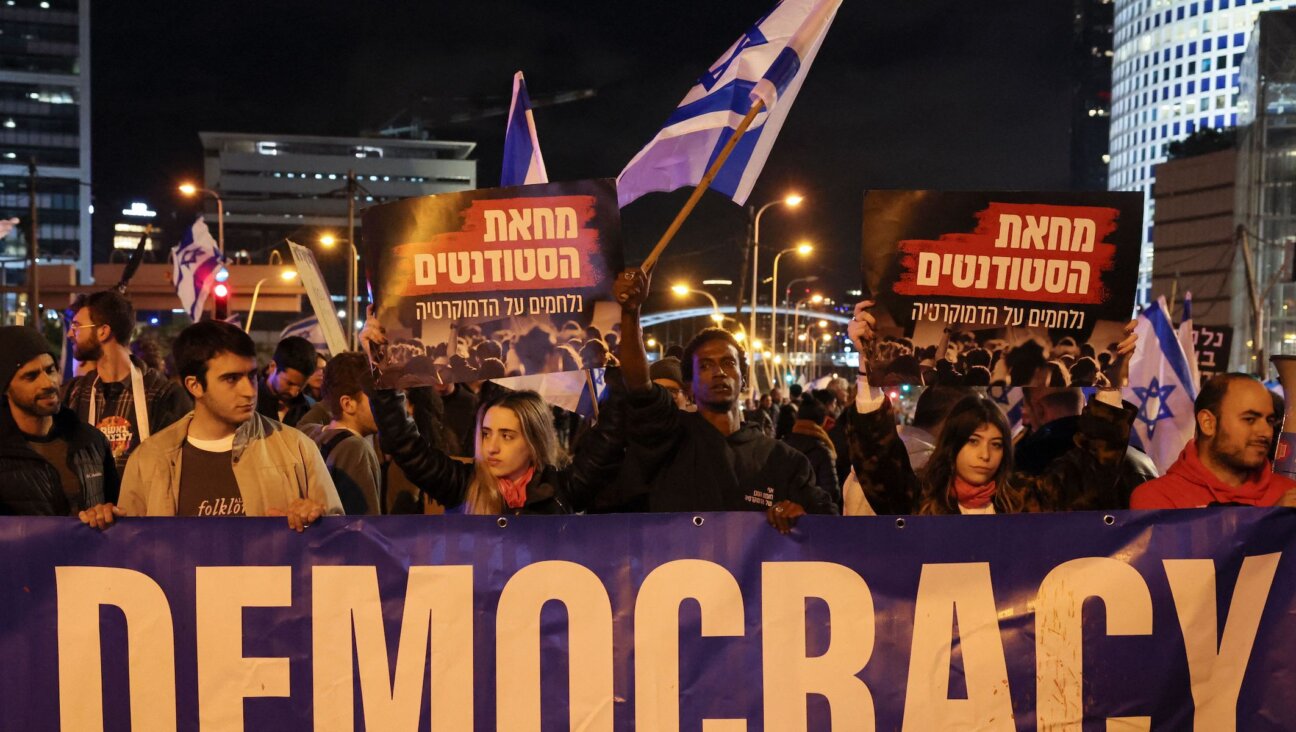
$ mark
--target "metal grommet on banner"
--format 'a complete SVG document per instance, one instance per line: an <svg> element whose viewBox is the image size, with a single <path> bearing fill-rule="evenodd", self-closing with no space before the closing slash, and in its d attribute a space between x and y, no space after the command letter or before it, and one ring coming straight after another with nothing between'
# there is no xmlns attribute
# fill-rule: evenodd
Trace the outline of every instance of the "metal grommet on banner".
<svg viewBox="0 0 1296 732"><path fill-rule="evenodd" d="M705 520L702 516L694 516L692 520L694 525L700 527L704 524Z"/></svg>
<svg viewBox="0 0 1296 732"><path fill-rule="evenodd" d="M1108 526L1113 526L1115 523L1115 517L1109 514L1103 517L1103 522Z"/></svg>
<svg viewBox="0 0 1296 732"><path fill-rule="evenodd" d="M904 518L897 518L895 521L896 528L901 529L905 528L906 522Z"/></svg>
<svg viewBox="0 0 1296 732"><path fill-rule="evenodd" d="M505 517L499 517L497 520L497 525L501 528L506 528L508 525L508 519Z"/></svg>

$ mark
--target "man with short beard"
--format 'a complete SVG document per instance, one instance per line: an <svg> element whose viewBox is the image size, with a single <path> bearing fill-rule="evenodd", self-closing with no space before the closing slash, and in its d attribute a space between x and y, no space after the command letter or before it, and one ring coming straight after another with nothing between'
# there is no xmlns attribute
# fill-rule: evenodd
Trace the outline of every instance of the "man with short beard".
<svg viewBox="0 0 1296 732"><path fill-rule="evenodd" d="M1296 481L1272 472L1268 455L1274 437L1276 420L1282 417L1274 413L1273 400L1261 382L1248 374L1230 373L1214 377L1205 383L1195 402L1196 434L1164 476L1142 484L1133 493L1130 503L1132 509L1192 508L1213 505L1248 505L1255 506L1296 505Z"/></svg>
<svg viewBox="0 0 1296 732"><path fill-rule="evenodd" d="M118 476L108 442L102 434L79 420L73 411L59 405L59 371L51 345L37 330L21 326L0 327L0 388L5 389L0 404L0 515L74 516L87 506L117 499Z"/></svg>
<svg viewBox="0 0 1296 732"><path fill-rule="evenodd" d="M765 435L753 425L743 425L740 398L743 376L747 372L744 351L731 333L719 328L708 328L698 333L686 347L681 362L683 379L690 385L697 412L682 412L665 388L651 381L640 321L640 309L648 291L649 279L641 269L623 271L614 285L614 293L622 308L621 364L628 392L627 435L629 451L643 471L648 488L649 512L763 510L769 523L782 533L789 533L797 517L808 513L838 513L830 497L816 485L809 460L798 451Z"/></svg>
<svg viewBox="0 0 1296 732"><path fill-rule="evenodd" d="M279 341L264 378L260 383L257 400L257 411L267 418L279 421L291 427L296 427L301 418L309 411L314 402L305 395L304 389L317 368L318 354L310 341L298 336L291 336Z"/></svg>
<svg viewBox="0 0 1296 732"><path fill-rule="evenodd" d="M65 402L81 419L102 432L109 441L119 474L123 472L130 454L142 442L184 416L192 407L192 402L182 389L132 355L129 346L136 321L132 303L118 292L110 290L93 293L84 299L68 326L68 336L77 360L95 362L96 370L73 379L69 386Z"/></svg>

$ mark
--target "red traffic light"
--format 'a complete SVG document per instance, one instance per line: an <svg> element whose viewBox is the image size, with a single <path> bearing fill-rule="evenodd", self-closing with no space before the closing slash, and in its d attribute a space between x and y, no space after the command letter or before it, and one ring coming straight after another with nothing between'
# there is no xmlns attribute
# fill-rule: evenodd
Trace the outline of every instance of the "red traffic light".
<svg viewBox="0 0 1296 732"><path fill-rule="evenodd" d="M222 282L216 284L213 288L212 292L214 296L214 319L223 321L227 320L229 316L229 312L230 290L227 284Z"/></svg>

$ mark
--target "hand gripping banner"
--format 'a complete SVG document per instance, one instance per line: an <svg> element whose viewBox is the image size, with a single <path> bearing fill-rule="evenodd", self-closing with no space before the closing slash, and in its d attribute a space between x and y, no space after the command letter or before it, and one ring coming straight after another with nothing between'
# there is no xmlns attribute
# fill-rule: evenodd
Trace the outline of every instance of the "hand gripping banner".
<svg viewBox="0 0 1296 732"><path fill-rule="evenodd" d="M299 535L279 519L128 519L102 533L67 519L2 519L0 581L0 729L11 730L655 730L1044 730L1118 729L1279 730L1295 720L1296 622L1296 510L1224 508L1142 513L880 518L804 517L790 537L779 536L758 513L513 518L443 517L326 518Z"/></svg>

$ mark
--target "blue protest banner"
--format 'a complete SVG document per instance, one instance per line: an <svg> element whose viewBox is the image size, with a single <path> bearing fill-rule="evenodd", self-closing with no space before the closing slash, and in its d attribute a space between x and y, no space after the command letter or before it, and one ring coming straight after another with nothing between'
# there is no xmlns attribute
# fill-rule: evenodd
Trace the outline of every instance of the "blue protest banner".
<svg viewBox="0 0 1296 732"><path fill-rule="evenodd" d="M326 518L299 535L272 518L126 519L102 533L68 519L0 518L0 659L0 729L9 730L630 730L746 730L1116 729L1279 730L1296 718L1290 680L1296 672L1296 568L1282 557L1296 543L1296 510L1223 508L1160 512L1081 513L984 517L803 518L791 536L780 536L754 514L491 518L439 517Z"/></svg>

